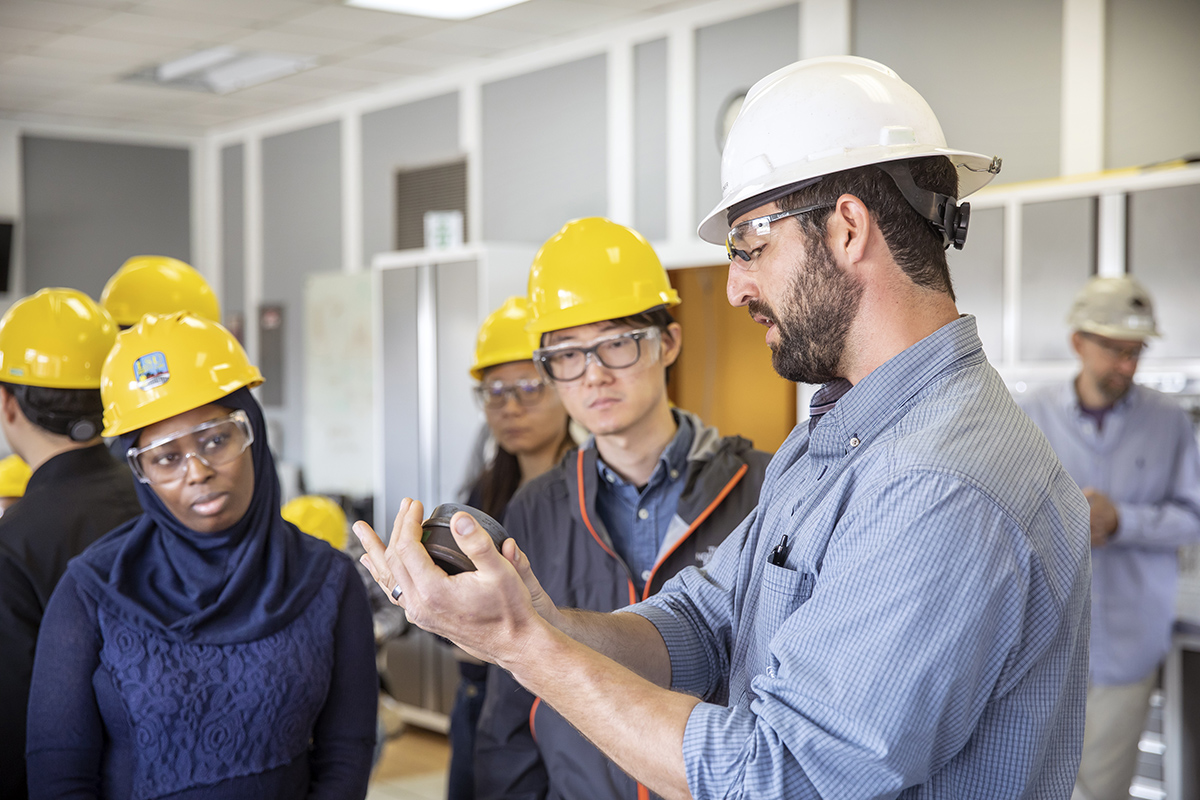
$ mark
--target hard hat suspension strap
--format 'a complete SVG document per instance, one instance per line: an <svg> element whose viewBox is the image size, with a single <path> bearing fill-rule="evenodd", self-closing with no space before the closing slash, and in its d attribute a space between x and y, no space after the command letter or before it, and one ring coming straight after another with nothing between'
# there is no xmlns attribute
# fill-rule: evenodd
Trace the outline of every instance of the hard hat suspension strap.
<svg viewBox="0 0 1200 800"><path fill-rule="evenodd" d="M954 197L923 189L915 183L908 165L903 162L881 162L873 165L891 177L901 193L913 208L926 219L942 238L944 248L948 249L952 245L961 251L965 242L970 218L970 203L958 205Z"/></svg>

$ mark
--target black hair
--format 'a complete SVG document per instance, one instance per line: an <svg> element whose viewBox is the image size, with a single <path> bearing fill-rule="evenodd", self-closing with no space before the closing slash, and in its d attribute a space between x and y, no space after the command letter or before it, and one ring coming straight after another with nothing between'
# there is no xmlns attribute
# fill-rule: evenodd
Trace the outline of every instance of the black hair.
<svg viewBox="0 0 1200 800"><path fill-rule="evenodd" d="M522 476L517 456L497 446L496 455L480 475L478 484L480 489L481 505L480 510L497 520L502 522L507 506L521 484ZM570 421L569 417L564 425L556 456L556 462L573 444L569 431Z"/></svg>
<svg viewBox="0 0 1200 800"><path fill-rule="evenodd" d="M667 306L657 306L646 311L616 319L614 322L630 325L634 329L650 327L658 328L662 334L667 334L669 326L676 323L676 321ZM676 364L666 365L665 374L665 380L669 383L672 371ZM677 358L675 363L679 363Z"/></svg>
<svg viewBox="0 0 1200 800"><path fill-rule="evenodd" d="M948 294L951 299L955 298L942 235L905 198L890 175L874 166L869 165L824 176L820 181L804 187L779 199L779 208L784 211L824 202L832 204L843 194L854 195L865 204L879 228L895 262L916 285ZM898 163L908 167L915 182L920 188L958 198L958 175L953 163L946 156L912 158ZM796 218L809 241L826 236L826 225L833 208L817 210Z"/></svg>
<svg viewBox="0 0 1200 800"><path fill-rule="evenodd" d="M34 424L52 434L69 437L76 442L88 441L99 435L102 429L103 408L100 391L96 389L70 389L43 387L0 382L1 386L14 396L23 414Z"/></svg>

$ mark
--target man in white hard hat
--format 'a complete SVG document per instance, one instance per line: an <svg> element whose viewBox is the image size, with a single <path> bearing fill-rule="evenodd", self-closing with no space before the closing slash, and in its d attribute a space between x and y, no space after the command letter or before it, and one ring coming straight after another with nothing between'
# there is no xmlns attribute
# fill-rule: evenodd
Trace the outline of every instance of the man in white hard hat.
<svg viewBox="0 0 1200 800"><path fill-rule="evenodd" d="M1132 382L1140 357L1149 339L1158 335L1150 294L1130 276L1093 278L1081 289L1070 311L1071 345L1079 360L1079 371L1073 381L1040 389L1021 404L1039 426L1089 501L1093 572L1091 632L1087 716L1082 761L1076 785L1077 800L1126 800L1136 766L1138 746L1158 668L1169 649L1175 606L1178 547L1200 541L1200 455L1188 416L1172 398Z"/></svg>
<svg viewBox="0 0 1200 800"><path fill-rule="evenodd" d="M757 508L722 544L704 569L686 568L649 599L613 615L555 609L513 542L496 552L487 535L465 514L451 521L459 544L479 566L477 572L446 577L419 546L420 505L404 503L387 550L359 523L377 581L390 582L412 622L445 635L507 670L648 788L667 798L1068 798L1082 741L1086 681L1089 568L1086 501L1030 420L1020 412L982 352L973 319L955 309L943 247L963 245L969 218L956 199L986 183L999 166L992 158L947 149L938 121L920 96L888 68L862 58L844 57L798 62L753 86L722 154L723 199L699 227L702 239L726 243L731 256L728 297L765 325L777 370L792 380L824 383L810 411L769 465Z"/></svg>

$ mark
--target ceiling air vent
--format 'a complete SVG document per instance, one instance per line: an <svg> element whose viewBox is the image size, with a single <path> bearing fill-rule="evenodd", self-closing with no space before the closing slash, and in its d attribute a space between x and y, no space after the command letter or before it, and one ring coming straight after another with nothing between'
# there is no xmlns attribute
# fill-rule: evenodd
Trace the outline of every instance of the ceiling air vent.
<svg viewBox="0 0 1200 800"><path fill-rule="evenodd" d="M148 67L125 77L126 81L192 91L226 94L300 72L315 65L315 58L267 52L244 51L228 46L220 46L192 53L177 59Z"/></svg>
<svg viewBox="0 0 1200 800"><path fill-rule="evenodd" d="M395 249L400 250L422 248L426 246L424 222L426 211L462 211L465 231L467 223L466 159L456 161L419 168L400 170L396 172L396 186Z"/></svg>

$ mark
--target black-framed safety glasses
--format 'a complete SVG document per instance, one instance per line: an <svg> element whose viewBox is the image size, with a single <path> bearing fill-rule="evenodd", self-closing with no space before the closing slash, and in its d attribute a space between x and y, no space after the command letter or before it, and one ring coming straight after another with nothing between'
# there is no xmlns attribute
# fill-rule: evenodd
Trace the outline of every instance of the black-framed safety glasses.
<svg viewBox="0 0 1200 800"><path fill-rule="evenodd" d="M534 379L522 379L509 383L498 381L484 382L474 387L474 392L478 401L487 410L498 410L504 407L510 396L520 407L531 407L537 405L543 398L546 386L545 381Z"/></svg>
<svg viewBox="0 0 1200 800"><path fill-rule="evenodd" d="M194 458L210 469L231 462L239 457L254 440L253 431L245 411L235 410L228 416L206 422L189 429L153 441L141 448L130 448L125 455L138 481L153 485L169 485L181 480L187 473L189 459Z"/></svg>
<svg viewBox="0 0 1200 800"><path fill-rule="evenodd" d="M652 326L602 337L585 346L563 344L540 348L534 351L534 361L538 368L548 379L560 382L573 381L583 376L591 359L607 369L623 369L633 366L642 358L642 342L652 345L661 343L661 330ZM661 348L650 346L649 357L657 360Z"/></svg>
<svg viewBox="0 0 1200 800"><path fill-rule="evenodd" d="M733 226L727 235L726 242L727 255L731 262L745 269L754 269L757 257L767 242L771 233L771 224L780 220L832 207L832 203L821 203L750 219Z"/></svg>

